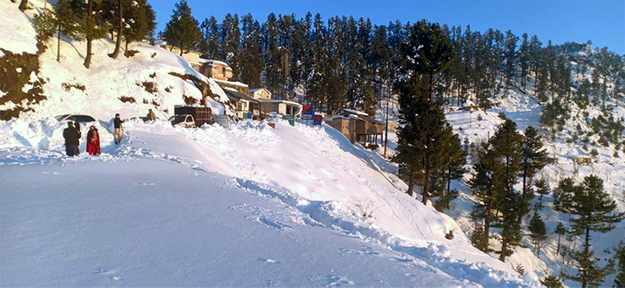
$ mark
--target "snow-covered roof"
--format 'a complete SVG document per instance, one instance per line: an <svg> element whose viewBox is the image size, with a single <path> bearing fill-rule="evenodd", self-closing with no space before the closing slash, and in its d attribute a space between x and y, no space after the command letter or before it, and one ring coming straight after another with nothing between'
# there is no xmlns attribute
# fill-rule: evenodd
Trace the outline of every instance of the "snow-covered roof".
<svg viewBox="0 0 625 288"><path fill-rule="evenodd" d="M263 100L263 102L278 103L285 103L285 104L301 106L302 104L296 102L285 100L279 100L275 99L273 100Z"/></svg>
<svg viewBox="0 0 625 288"><path fill-rule="evenodd" d="M270 92L267 88L261 87L257 88L252 88L249 90L251 94L252 93L253 93L260 90L265 90L270 94L272 94L271 91Z"/></svg>
<svg viewBox="0 0 625 288"><path fill-rule="evenodd" d="M344 108L343 111L345 113L352 114L360 116L368 116L368 114L364 112L356 110Z"/></svg>
<svg viewBox="0 0 625 288"><path fill-rule="evenodd" d="M200 58L199 61L199 62L204 64L205 63L211 63L218 64L226 66L230 66L226 63L222 61L211 59Z"/></svg>
<svg viewBox="0 0 625 288"><path fill-rule="evenodd" d="M248 85L237 81L230 81L215 79L213 78L214 81L220 83L228 84L241 87L248 87Z"/></svg>

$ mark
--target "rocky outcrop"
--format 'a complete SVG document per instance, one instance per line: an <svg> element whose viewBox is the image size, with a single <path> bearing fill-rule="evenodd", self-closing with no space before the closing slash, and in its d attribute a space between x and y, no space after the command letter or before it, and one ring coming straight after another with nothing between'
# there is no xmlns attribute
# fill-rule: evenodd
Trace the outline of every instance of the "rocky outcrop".
<svg viewBox="0 0 625 288"><path fill-rule="evenodd" d="M38 55L25 53L19 54L15 54L0 47L0 120L8 120L14 117L18 117L20 112L25 111L32 111L32 105L36 104L45 99L42 87L42 80L37 76L39 71L39 64Z"/></svg>

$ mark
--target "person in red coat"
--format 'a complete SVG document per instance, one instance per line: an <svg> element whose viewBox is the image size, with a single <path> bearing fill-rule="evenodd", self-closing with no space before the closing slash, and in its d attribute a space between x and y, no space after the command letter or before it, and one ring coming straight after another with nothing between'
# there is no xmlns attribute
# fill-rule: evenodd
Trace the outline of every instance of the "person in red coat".
<svg viewBox="0 0 625 288"><path fill-rule="evenodd" d="M99 134L97 128L95 126L91 126L88 133L87 138L87 152L91 155L97 155L101 154Z"/></svg>

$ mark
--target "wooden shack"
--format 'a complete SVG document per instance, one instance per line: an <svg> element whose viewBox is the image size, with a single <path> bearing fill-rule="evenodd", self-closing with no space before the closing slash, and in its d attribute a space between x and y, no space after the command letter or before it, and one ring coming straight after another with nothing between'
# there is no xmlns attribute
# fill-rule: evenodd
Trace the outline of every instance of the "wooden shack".
<svg viewBox="0 0 625 288"><path fill-rule="evenodd" d="M353 143L359 142L365 147L375 149L379 143L381 143L383 132L383 124L372 119L366 119L354 117L345 117L337 116L326 122L330 126L339 131L349 139ZM380 141L378 141L378 134L380 137Z"/></svg>

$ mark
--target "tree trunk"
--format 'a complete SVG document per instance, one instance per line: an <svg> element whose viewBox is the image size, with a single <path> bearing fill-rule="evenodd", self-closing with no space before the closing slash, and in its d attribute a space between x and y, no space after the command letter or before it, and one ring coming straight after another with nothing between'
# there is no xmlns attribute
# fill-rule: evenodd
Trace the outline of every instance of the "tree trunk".
<svg viewBox="0 0 625 288"><path fill-rule="evenodd" d="M483 234L484 239L483 240L486 245L486 253L489 249L489 234L491 218L492 198L491 200L490 196L486 206L486 211L484 221L484 236Z"/></svg>
<svg viewBox="0 0 625 288"><path fill-rule="evenodd" d="M24 12L26 9L28 5L28 0L21 0L20 5L18 6L20 11Z"/></svg>
<svg viewBox="0 0 625 288"><path fill-rule="evenodd" d="M60 63L60 43L61 31L60 27L57 27L57 57L56 61Z"/></svg>
<svg viewBox="0 0 625 288"><path fill-rule="evenodd" d="M122 0L118 0L118 12L117 10L118 18L118 24L116 44L114 50L110 55L109 53L109 57L116 59L118 57L120 50L122 40L123 28L123 13Z"/></svg>
<svg viewBox="0 0 625 288"><path fill-rule="evenodd" d="M586 228L585 240L584 249L585 256L588 256L589 250L590 232L590 228ZM580 269L580 273L583 279L582 284L582 288L586 288L587 286L587 272L585 268L584 269Z"/></svg>
<svg viewBox="0 0 625 288"><path fill-rule="evenodd" d="M128 51L129 42L126 36L125 43L125 51L124 55L127 57L130 57L129 50Z"/></svg>
<svg viewBox="0 0 625 288"><path fill-rule="evenodd" d="M558 235L558 239L557 250L557 254L560 254L560 250L561 244L560 246L561 242L561 235Z"/></svg>
<svg viewBox="0 0 625 288"><path fill-rule="evenodd" d="M87 51L85 57L84 63L83 65L88 69L90 65L92 53L91 50L91 46L92 36L93 32L89 30L94 28L92 27L88 27L86 40L87 42ZM92 24L91 18L93 17L92 12L92 8L93 0L88 0L87 11L86 19L87 23Z"/></svg>
<svg viewBox="0 0 625 288"><path fill-rule="evenodd" d="M183 48L181 44L180 46L180 54L181 58L183 55Z"/></svg>
<svg viewBox="0 0 625 288"><path fill-rule="evenodd" d="M425 205L427 205L427 201L429 200L429 187L430 185L429 181L430 181L429 177L431 172L430 173L430 169L425 169L424 178L425 176L422 196L422 203Z"/></svg>
<svg viewBox="0 0 625 288"><path fill-rule="evenodd" d="M447 181L447 195L449 195L451 190L450 191L451 179L451 164L448 170Z"/></svg>
<svg viewBox="0 0 625 288"><path fill-rule="evenodd" d="M525 167L523 171L523 177L522 175L523 180L522 193L523 198L526 198L526 188L527 170Z"/></svg>
<svg viewBox="0 0 625 288"><path fill-rule="evenodd" d="M408 195L413 196L414 177L411 172L410 174L408 184L408 190L406 192Z"/></svg>
<svg viewBox="0 0 625 288"><path fill-rule="evenodd" d="M507 248L508 244L507 241L503 240L502 243L501 252L499 260L503 262L505 262Z"/></svg>

